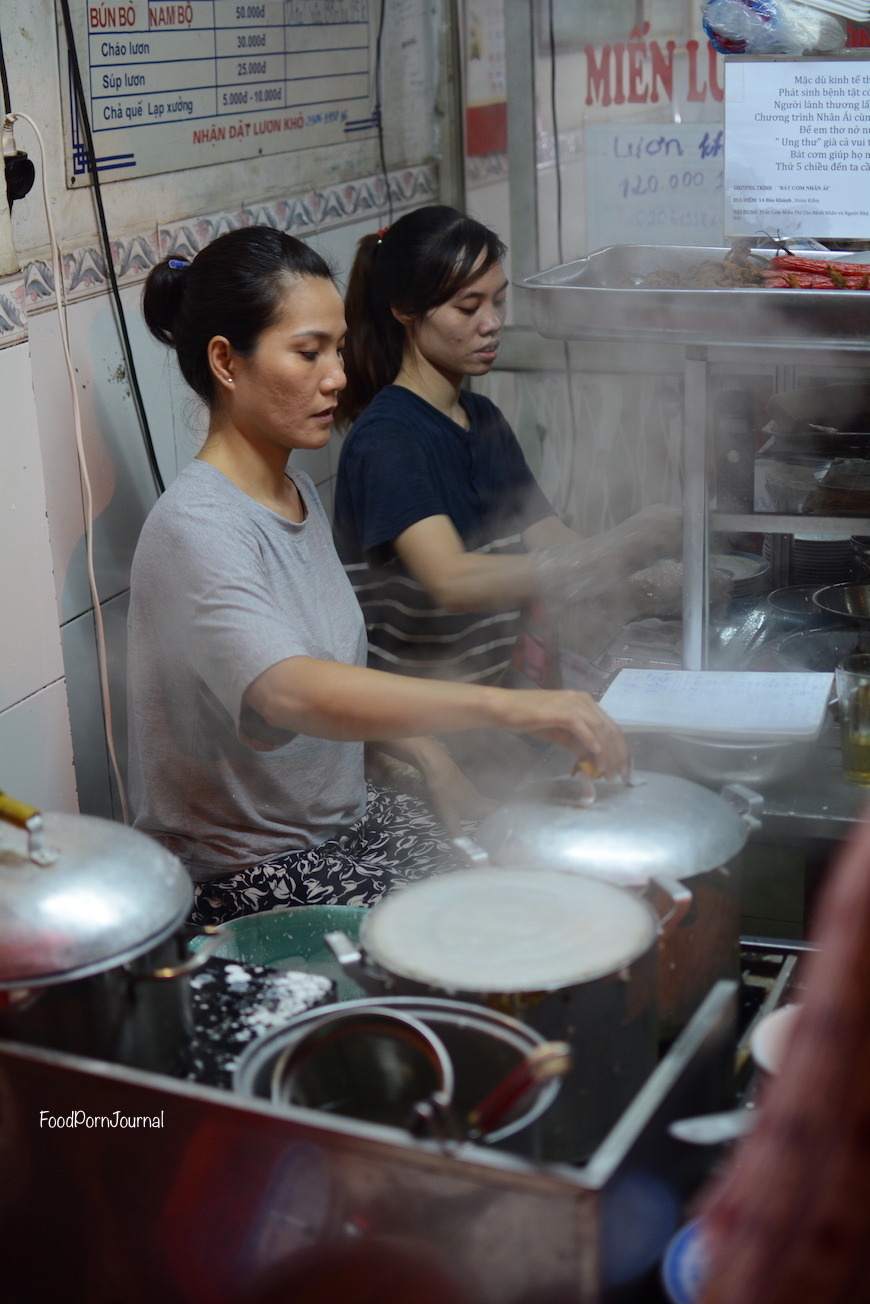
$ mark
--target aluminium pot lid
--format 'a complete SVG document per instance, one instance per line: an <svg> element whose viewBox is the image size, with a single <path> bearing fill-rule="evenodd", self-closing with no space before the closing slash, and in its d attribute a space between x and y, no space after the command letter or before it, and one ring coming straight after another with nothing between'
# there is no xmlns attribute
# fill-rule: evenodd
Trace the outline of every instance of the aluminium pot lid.
<svg viewBox="0 0 870 1304"><path fill-rule="evenodd" d="M393 891L367 913L359 933L367 956L391 974L449 992L508 993L551 991L584 983L624 969L652 946L657 936L657 918L645 901L598 879L558 872L505 869L471 869L442 875Z"/></svg>
<svg viewBox="0 0 870 1304"><path fill-rule="evenodd" d="M497 864L573 871L601 877L621 886L644 886L658 873L682 879L723 866L742 849L748 835L747 824L725 799L689 780L648 772L635 772L636 787L619 782L595 781L596 801L590 806L577 805L578 783L566 777L546 780L519 790L515 799L499 807L483 820L474 837Z"/></svg>
<svg viewBox="0 0 870 1304"><path fill-rule="evenodd" d="M45 846L57 859L44 867L29 859L27 832L0 823L0 988L55 983L88 976L131 960L169 936L185 919L194 901L191 880L178 859L147 835L114 822L90 816L45 813Z"/></svg>

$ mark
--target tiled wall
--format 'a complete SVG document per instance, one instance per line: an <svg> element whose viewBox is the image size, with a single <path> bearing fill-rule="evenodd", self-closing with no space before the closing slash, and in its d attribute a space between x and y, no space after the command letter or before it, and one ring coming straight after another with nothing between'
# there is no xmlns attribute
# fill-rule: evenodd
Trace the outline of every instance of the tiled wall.
<svg viewBox="0 0 870 1304"><path fill-rule="evenodd" d="M28 344L24 342L0 351L0 392L3 402L0 437L0 610L3 614L0 635L0 788L36 805L51 809L76 810L76 797L65 680L54 592L42 466Z"/></svg>
<svg viewBox="0 0 870 1304"><path fill-rule="evenodd" d="M0 451L4 472L0 477L0 611L5 626L0 639L0 786L49 809L77 809L87 813L120 818L119 801L110 775L97 665L93 606L85 570L83 497L75 450L69 389L61 351L51 268L35 263L0 285ZM94 567L106 631L115 740L122 769L125 757L125 638L130 564L140 528L156 496L129 387L101 253L89 246L63 255L69 330L94 502ZM322 192L172 224L116 242L113 251L139 379L161 471L168 484L195 454L204 430L205 411L180 378L173 356L147 334L139 307L142 283L152 263L171 253L190 255L224 230L262 222L304 237L330 260L341 279L347 275L358 238L383 223L383 180L370 178ZM389 174L396 212L436 196L434 169L423 166ZM337 455L336 439L324 449L294 453L293 461L311 475L329 512Z"/></svg>

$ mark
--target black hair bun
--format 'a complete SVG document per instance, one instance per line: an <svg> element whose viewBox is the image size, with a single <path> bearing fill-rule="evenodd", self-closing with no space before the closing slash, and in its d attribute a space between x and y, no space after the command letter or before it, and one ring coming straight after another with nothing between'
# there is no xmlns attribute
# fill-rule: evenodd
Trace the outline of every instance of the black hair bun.
<svg viewBox="0 0 870 1304"><path fill-rule="evenodd" d="M144 288L142 306L147 326L153 335L164 344L172 346L174 342L172 328L179 311L185 287L185 280L189 265L176 259L166 259L155 265L149 274Z"/></svg>

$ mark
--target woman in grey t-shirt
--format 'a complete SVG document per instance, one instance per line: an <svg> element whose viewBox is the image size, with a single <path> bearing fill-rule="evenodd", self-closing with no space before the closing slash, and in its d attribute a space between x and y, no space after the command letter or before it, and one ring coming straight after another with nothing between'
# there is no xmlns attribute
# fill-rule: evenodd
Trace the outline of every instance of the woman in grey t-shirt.
<svg viewBox="0 0 870 1304"><path fill-rule="evenodd" d="M345 328L342 302L324 260L296 239L268 228L251 227L219 237L189 264L169 259L151 270L142 304L150 331L177 352L181 373L210 409L208 436L198 455L160 499L143 528L133 565L129 624L130 768L136 826L153 834L184 860L197 884L195 919L212 923L274 906L326 902L369 905L394 884L455 863L445 826L414 798L365 787L362 742L370 739L417 765L427 780L436 807L450 823L476 813L477 795L428 733L494 726L564 744L611 776L627 771L628 757L620 731L586 694L528 692L396 677L365 668L365 631L358 605L332 545L325 517L310 479L286 465L293 448L319 448L327 442L338 394L345 384L341 352Z"/></svg>

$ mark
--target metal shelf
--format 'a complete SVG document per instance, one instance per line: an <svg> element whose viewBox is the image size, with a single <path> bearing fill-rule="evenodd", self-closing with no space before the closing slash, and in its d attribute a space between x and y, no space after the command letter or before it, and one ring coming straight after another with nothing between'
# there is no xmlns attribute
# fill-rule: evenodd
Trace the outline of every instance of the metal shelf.
<svg viewBox="0 0 870 1304"><path fill-rule="evenodd" d="M816 516L758 513L735 514L712 511L710 515L710 527L713 532L747 532L777 534L798 534L802 536L824 536L837 535L846 536L854 534L870 535L870 518L843 516Z"/></svg>

